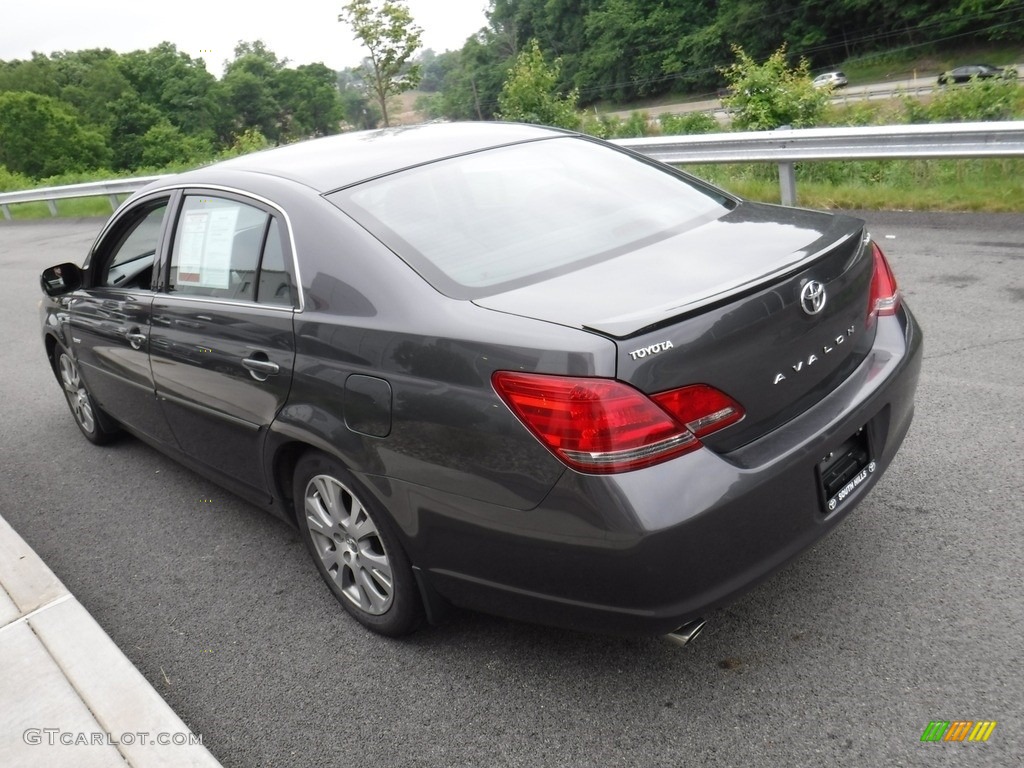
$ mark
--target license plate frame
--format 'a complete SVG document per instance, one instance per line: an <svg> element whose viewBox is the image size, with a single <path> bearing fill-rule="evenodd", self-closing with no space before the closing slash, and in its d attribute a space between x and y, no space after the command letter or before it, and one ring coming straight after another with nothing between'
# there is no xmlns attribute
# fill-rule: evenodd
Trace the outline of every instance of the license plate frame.
<svg viewBox="0 0 1024 768"><path fill-rule="evenodd" d="M838 510L854 495L854 491L862 485L877 469L866 424L839 446L820 460L815 470L824 514L830 514Z"/></svg>

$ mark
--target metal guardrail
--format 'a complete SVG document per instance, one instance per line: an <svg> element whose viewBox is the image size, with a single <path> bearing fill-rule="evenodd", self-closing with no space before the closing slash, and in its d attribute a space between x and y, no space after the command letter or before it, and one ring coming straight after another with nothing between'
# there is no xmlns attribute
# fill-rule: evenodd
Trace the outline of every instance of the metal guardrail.
<svg viewBox="0 0 1024 768"><path fill-rule="evenodd" d="M119 196L131 194L163 176L153 176L85 183L55 187L39 188L13 192L0 192L0 208L5 219L10 221L12 217L8 206L12 204L32 202L46 202L53 217L58 215L56 201L62 199L107 196L113 211L120 203Z"/></svg>
<svg viewBox="0 0 1024 768"><path fill-rule="evenodd" d="M680 164L772 162L779 163L782 202L786 205L796 205L796 187L794 163L807 161L889 159L969 158L1024 157L1024 121L806 129L676 136L651 138L619 139L615 143L667 163Z"/></svg>
<svg viewBox="0 0 1024 768"><path fill-rule="evenodd" d="M835 160L1024 157L1024 121L807 129L623 139L612 142L667 163L682 164L775 162L779 164L782 203L796 205L796 187L794 163ZM78 197L108 196L113 207L117 206L117 195L132 193L162 176L145 177L12 192L0 193L0 208L7 219L11 219L8 204L47 201L52 215L57 215L56 200Z"/></svg>
<svg viewBox="0 0 1024 768"><path fill-rule="evenodd" d="M838 160L1008 157L1024 155L1024 121L1010 121L840 128L786 129L758 132L709 134L619 139L613 142L664 162L679 164L769 162L786 162Z"/></svg>

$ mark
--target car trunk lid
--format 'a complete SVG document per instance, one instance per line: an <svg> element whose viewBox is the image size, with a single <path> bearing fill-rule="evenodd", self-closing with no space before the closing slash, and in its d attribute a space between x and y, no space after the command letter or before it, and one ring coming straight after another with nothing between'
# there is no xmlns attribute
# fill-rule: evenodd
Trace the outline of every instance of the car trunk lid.
<svg viewBox="0 0 1024 768"><path fill-rule="evenodd" d="M709 384L739 401L746 413L745 419L706 441L713 449L728 450L748 442L811 406L850 374L866 354L872 341L866 323L872 268L871 254L864 244L863 222L848 217L744 203L725 216L684 233L581 270L501 294L475 299L480 306L589 330L613 339L618 346L617 377L650 394L692 384ZM808 295L819 290L824 290L824 304L819 309Z"/></svg>

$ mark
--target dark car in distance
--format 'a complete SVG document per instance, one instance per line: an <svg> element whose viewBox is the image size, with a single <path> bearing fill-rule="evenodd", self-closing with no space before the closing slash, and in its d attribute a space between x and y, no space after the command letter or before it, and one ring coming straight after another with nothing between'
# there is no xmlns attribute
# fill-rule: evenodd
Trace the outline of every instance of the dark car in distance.
<svg viewBox="0 0 1024 768"><path fill-rule="evenodd" d="M42 273L44 349L83 435L98 444L125 430L298 527L324 580L348 612L373 631L400 636L453 605L596 633L665 634L684 642L700 630L703 614L758 582L832 530L864 497L891 463L910 425L923 341L882 252L858 218L746 202L665 165L590 137L536 126L468 123L417 126L329 137L250 155L154 182L124 203L103 228L81 267L69 262Z"/></svg>
<svg viewBox="0 0 1024 768"><path fill-rule="evenodd" d="M983 80L988 79L1017 79L1016 69L991 66L986 64L963 65L944 72L938 76L937 81L940 86L957 83L965 83L975 79Z"/></svg>

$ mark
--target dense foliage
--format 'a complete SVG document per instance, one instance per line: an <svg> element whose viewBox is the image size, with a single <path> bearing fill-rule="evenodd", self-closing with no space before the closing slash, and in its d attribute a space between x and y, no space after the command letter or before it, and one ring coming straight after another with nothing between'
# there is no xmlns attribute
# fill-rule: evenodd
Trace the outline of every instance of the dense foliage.
<svg viewBox="0 0 1024 768"><path fill-rule="evenodd" d="M336 73L320 63L291 67L260 42L239 44L220 81L207 71L204 62L177 50L171 42L149 50L120 54L108 49L33 55L31 59L0 62L0 164L10 172L40 178L62 173L102 168L117 172L207 161L237 145L240 137L256 132L270 144L339 132L344 112Z"/></svg>
<svg viewBox="0 0 1024 768"><path fill-rule="evenodd" d="M673 92L715 93L724 83L723 69L734 63L733 46L740 46L754 61L763 61L785 44L789 64L806 58L813 69L822 69L850 59L900 48L917 52L979 42L1024 40L1023 0L919 0L913 3L871 3L866 0L492 0L486 27L467 41L461 50L438 56L445 80L437 103L444 115L454 119L494 117L506 70L533 39L543 52L560 61L558 88L564 93L576 87L583 106L600 100L626 102Z"/></svg>
<svg viewBox="0 0 1024 768"><path fill-rule="evenodd" d="M388 121L389 97L418 82L424 93L417 106L428 118L526 120L577 128L603 137L708 132L722 127L708 114L610 117L593 108L597 100L631 100L673 92L725 94L735 128L817 125L837 118L825 107L826 93L809 88L810 71L880 51L911 50L915 56L956 44L1024 41L1024 0L920 0L913 4L868 4L866 0L637 0L491 0L487 26L468 39L459 51L416 51L420 35L402 0L350 0L341 12L370 52L363 65L335 73L322 64L290 65L260 42L240 42L218 80L203 63L166 42L149 50L120 54L108 49L35 54L28 60L0 61L0 185L86 172L121 174L193 165L250 149L356 128L370 128ZM1014 83L992 81L942 91L929 102L905 100L888 120L913 122L1022 117L1021 88ZM876 122L879 116L867 105L846 110L846 121Z"/></svg>
<svg viewBox="0 0 1024 768"><path fill-rule="evenodd" d="M39 177L62 172L69 168L95 167L103 165L109 154L100 135L83 127L73 110L53 97L25 92L0 93L0 164L13 171Z"/></svg>

